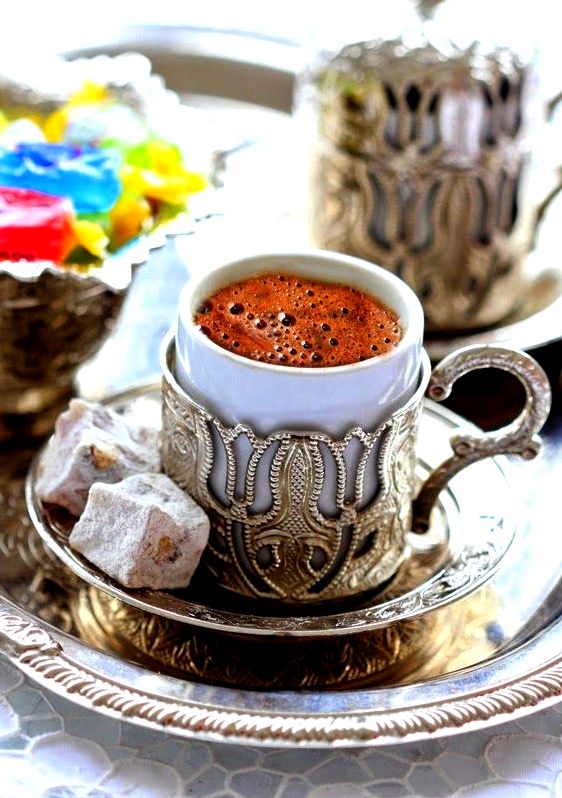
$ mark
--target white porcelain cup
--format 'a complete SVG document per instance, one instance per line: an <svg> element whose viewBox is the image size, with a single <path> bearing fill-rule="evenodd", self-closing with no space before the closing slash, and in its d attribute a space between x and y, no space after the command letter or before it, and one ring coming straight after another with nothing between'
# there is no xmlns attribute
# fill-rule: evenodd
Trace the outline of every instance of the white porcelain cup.
<svg viewBox="0 0 562 798"><path fill-rule="evenodd" d="M387 271L353 257L322 251L297 252L254 255L227 263L189 281L180 296L176 338L176 377L180 385L193 397L229 424L247 423L260 435L265 436L278 429L306 430L317 429L334 436L342 436L349 428L358 425L366 429L375 428L411 397L418 386L423 333L423 310L411 288ZM372 294L397 313L402 330L401 342L388 353L349 365L317 368L302 368L264 363L245 358L220 347L208 338L194 322L193 317L201 302L226 285L266 272L297 274L317 280L348 285Z"/></svg>
<svg viewBox="0 0 562 798"><path fill-rule="evenodd" d="M413 396L419 386L423 331L423 312L420 302L408 286L389 272L353 257L315 250L302 252L253 255L224 264L190 280L180 296L176 336L176 380L187 393L228 425L247 424L260 436L265 437L278 430L318 430L338 439L356 425L368 431L378 427ZM305 368L269 364L245 358L220 347L208 338L194 322L194 314L203 301L224 286L267 272L295 274L314 279L352 286L372 294L397 313L403 333L399 345L386 354L345 366ZM336 468L333 460L326 458L325 486L319 504L321 511L329 515L336 512L335 500ZM226 465L220 454L209 480L216 496L225 500ZM255 512L263 511L271 501L265 466L256 483ZM366 499L374 496L378 488L376 467L366 471L364 490ZM237 454L241 465L250 457L250 446L240 438ZM346 459L351 470L356 453L351 446ZM237 471L242 485L244 469L242 465Z"/></svg>

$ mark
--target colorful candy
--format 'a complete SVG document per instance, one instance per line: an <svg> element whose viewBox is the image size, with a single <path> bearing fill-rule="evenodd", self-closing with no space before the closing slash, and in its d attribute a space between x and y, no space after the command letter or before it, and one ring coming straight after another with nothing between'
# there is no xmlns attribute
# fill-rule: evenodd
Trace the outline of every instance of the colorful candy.
<svg viewBox="0 0 562 798"><path fill-rule="evenodd" d="M49 208L52 215L43 217L27 208L29 229L24 237L18 231L26 226L20 214L14 227L6 218L1 224L2 232L0 259L50 259L61 265L68 263L94 265L133 239L148 232L185 210L191 195L205 188L206 182L202 176L186 169L180 148L153 135L146 118L137 111L113 99L106 87L86 82L81 90L48 117L41 117L35 111L19 117L7 117L0 110L0 188L14 198L20 189L31 207ZM6 199L0 212L5 217ZM50 250L47 244L50 235L52 239ZM57 207L61 216L54 214Z"/></svg>
<svg viewBox="0 0 562 798"><path fill-rule="evenodd" d="M82 247L96 258L102 259L107 255L107 251L110 240L108 235L105 232L102 226L91 221L87 220L77 220L74 224L74 231L77 245Z"/></svg>
<svg viewBox="0 0 562 798"><path fill-rule="evenodd" d="M117 248L137 236L142 232L149 227L152 212L150 205L145 198L132 195L125 194L118 201L110 213L111 226L112 232L112 243Z"/></svg>
<svg viewBox="0 0 562 798"><path fill-rule="evenodd" d="M180 151L176 146L160 140L153 140L130 149L125 158L125 163L122 168L121 174L125 187L144 196L174 205L180 205L186 203L190 195L204 188L204 181L201 176L188 171L182 164Z"/></svg>
<svg viewBox="0 0 562 798"><path fill-rule="evenodd" d="M121 192L121 186L118 175L118 158L115 153L90 147L78 148L62 144L49 144L45 143L27 144L22 143L11 149L0 150L0 185L30 189L57 196L66 196L72 200L75 210L79 213L101 212L110 210Z"/></svg>
<svg viewBox="0 0 562 798"><path fill-rule="evenodd" d="M69 199L44 195L35 191L18 188L0 188L0 260L48 260L61 264L76 242L74 230L74 213Z"/></svg>

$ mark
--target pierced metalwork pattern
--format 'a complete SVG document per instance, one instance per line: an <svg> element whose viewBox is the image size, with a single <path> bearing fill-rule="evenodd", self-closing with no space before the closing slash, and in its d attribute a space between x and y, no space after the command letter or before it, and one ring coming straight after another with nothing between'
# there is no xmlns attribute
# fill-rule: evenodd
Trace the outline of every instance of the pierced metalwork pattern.
<svg viewBox="0 0 562 798"><path fill-rule="evenodd" d="M471 520L468 538L452 493L448 489L442 493L432 519L432 529L423 535L408 534L408 555L388 586L353 608L327 614L325 607L318 606L318 614L304 614L297 607L292 615L267 614L265 606L251 607L233 594L226 596L215 589L214 580L199 579L186 591L129 590L117 584L68 546L68 537L74 520L68 515L56 517L36 500L33 489L36 467L30 470L27 488L27 507L36 530L51 550L71 571L59 568L57 582L63 574L76 575L97 588L132 606L151 614L192 626L256 641L261 639L286 637L312 639L327 638L334 639L383 629L431 614L459 601L475 591L493 576L512 544L515 531L514 519L503 509L501 513L491 512ZM429 473L428 465L418 462L418 474L422 477ZM429 417L425 411L422 420L426 421Z"/></svg>
<svg viewBox="0 0 562 798"><path fill-rule="evenodd" d="M308 94L312 96L316 125L310 188L312 233L318 246L361 257L388 268L408 282L422 300L429 330L467 330L500 322L523 300L522 258L533 245L537 222L559 189L558 185L538 209L526 208L523 193L531 158L525 134L530 68L505 51L485 53L459 49L445 54L422 38L415 47L400 40L366 42L347 46L332 60L316 68Z"/></svg>
<svg viewBox="0 0 562 798"><path fill-rule="evenodd" d="M477 436L456 436L451 442L454 453L426 479L411 511L415 490L415 444L428 368L424 358L419 389L412 399L372 433L355 426L339 442L320 432L276 432L263 440L245 423L230 428L190 398L174 381L174 341L169 335L162 347L163 403L162 463L165 472L209 512L213 531L203 561L218 584L243 595L299 603L351 597L377 587L395 573L404 554L406 534L411 530L426 532L437 496L453 475L480 459L502 453L517 454L528 460L537 454L541 442L536 434L545 422L552 399L548 379L539 365L527 354L498 347L468 347L449 356L434 371L429 394L438 401L446 397L457 379L471 370L496 366L519 378L528 396L524 410L513 423L497 431ZM336 463L335 501L338 512L333 518L323 514L318 504L326 481L325 461L318 448L325 446ZM275 446L272 462L263 469L271 496L267 510L255 511L256 479L262 459ZM226 463L224 497L217 496L212 487L213 468L222 458ZM364 505L363 484L367 468L376 469L378 492ZM345 456L352 441L361 443L362 450L354 470L349 474ZM242 437L248 442L251 456L241 462L235 447Z"/></svg>
<svg viewBox="0 0 562 798"><path fill-rule="evenodd" d="M299 433L280 431L261 439L246 423L230 427L175 389L170 378L163 379L163 412L162 461L165 472L181 487L188 491L209 513L212 524L211 540L204 556L205 563L221 586L249 596L278 599L288 602L314 602L352 596L378 587L396 572L404 554L406 533L411 529L411 502L415 488L415 442L422 404L423 390L372 433L355 426L339 441L321 432ZM336 468L335 503L338 512L331 518L320 510L320 499L328 475L321 447L330 453ZM273 455L267 479L271 497L267 510L255 512L257 474L273 448ZM226 457L226 484L224 497L217 497L209 483L220 445ZM241 438L248 442L250 454L241 489L240 462L236 447ZM365 503L366 472L369 468L377 473L378 485L376 496ZM351 445L360 445L359 461L351 472L346 460Z"/></svg>

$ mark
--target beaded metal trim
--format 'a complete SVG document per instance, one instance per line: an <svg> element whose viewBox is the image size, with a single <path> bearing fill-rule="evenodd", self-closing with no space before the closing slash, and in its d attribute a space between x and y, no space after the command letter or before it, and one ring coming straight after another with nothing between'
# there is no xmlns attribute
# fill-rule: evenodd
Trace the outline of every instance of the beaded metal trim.
<svg viewBox="0 0 562 798"><path fill-rule="evenodd" d="M524 190L530 163L526 134L528 86L532 79L528 66L506 51L477 52L460 48L446 53L422 37L415 44L403 40L359 42L348 46L329 61L314 68L308 85L303 85L303 102L311 102L315 123L310 192L313 235L316 245L370 260L399 275L416 291L422 302L430 330L467 330L498 323L518 305L525 293L521 262L535 239L537 223L562 184L558 183L538 208L528 207L528 192Z"/></svg>
<svg viewBox="0 0 562 798"><path fill-rule="evenodd" d="M394 574L403 557L406 533L411 529L411 502L415 485L415 439L421 411L424 386L417 391L415 397L377 429L369 432L355 426L339 441L323 433L278 431L262 439L245 423L230 428L182 392L171 375L174 353L170 348L163 384L163 418L162 459L165 472L209 512L212 523L211 539L205 555L206 564L221 585L244 595L300 603L347 597L375 588ZM332 518L320 511L319 504L326 477L325 456L332 457L336 474L335 497L336 512ZM271 496L270 506L263 512L253 512L257 482L266 466L268 470L268 483ZM226 461L225 496L219 501L208 482L216 462ZM376 469L378 477L377 495L365 505L364 490L366 469ZM242 438L252 448L243 480L238 473L241 463L237 443ZM357 445L361 449L351 473L346 452ZM429 378L429 363L425 363L423 383ZM219 457L217 447L225 449Z"/></svg>

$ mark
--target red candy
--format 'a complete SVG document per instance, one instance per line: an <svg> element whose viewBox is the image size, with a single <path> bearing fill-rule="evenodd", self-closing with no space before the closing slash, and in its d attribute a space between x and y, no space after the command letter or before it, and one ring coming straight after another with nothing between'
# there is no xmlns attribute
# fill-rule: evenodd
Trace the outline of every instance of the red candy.
<svg viewBox="0 0 562 798"><path fill-rule="evenodd" d="M65 198L57 197L26 189L0 187L0 260L16 261L21 260L46 260L61 264L76 242L73 230L74 213L71 202Z"/></svg>

